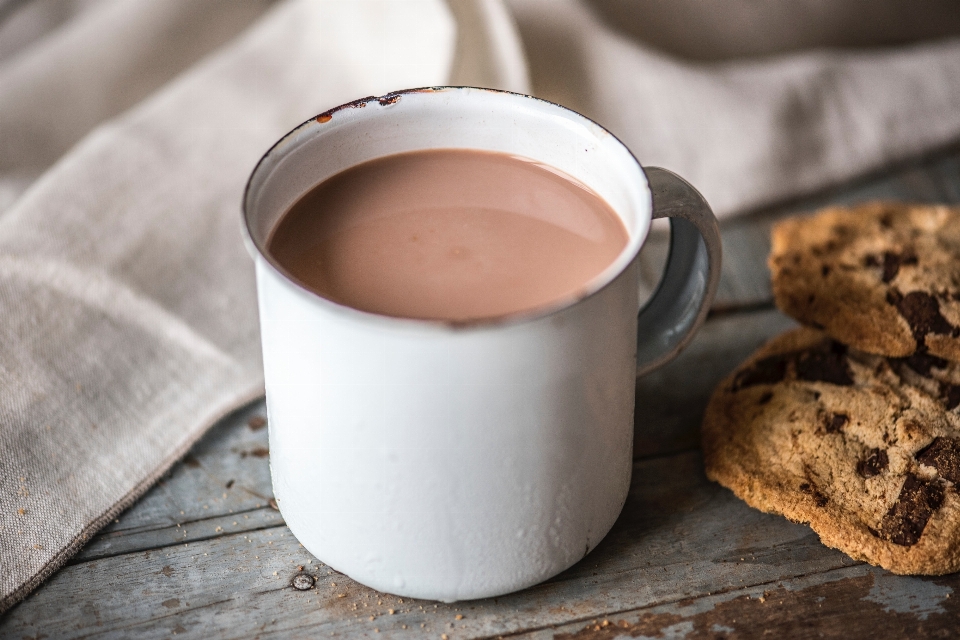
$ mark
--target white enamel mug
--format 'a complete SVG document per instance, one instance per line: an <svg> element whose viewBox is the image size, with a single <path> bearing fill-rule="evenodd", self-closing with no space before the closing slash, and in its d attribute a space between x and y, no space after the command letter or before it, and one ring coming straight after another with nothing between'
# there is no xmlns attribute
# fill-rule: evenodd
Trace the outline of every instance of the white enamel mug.
<svg viewBox="0 0 960 640"><path fill-rule="evenodd" d="M256 265L266 390L273 489L282 515L299 542L321 561L369 587L403 596L449 601L502 595L548 579L582 559L610 531L626 499L631 477L635 376L663 364L687 344L705 317L720 275L720 241L716 219L695 189L665 169L643 169L623 144L596 123L563 107L527 96L474 88L431 88L360 100L331 110L297 127L268 151L251 175L244 198L244 219ZM353 165L389 154L436 148L469 148L523 156L557 168L589 186L612 206L627 228L630 240L619 256L578 295L537 311L490 321L457 324L379 316L340 305L298 286L266 250L268 236L282 214L311 187ZM654 218L669 216L672 223L671 253L661 286L638 316L638 254Z"/></svg>

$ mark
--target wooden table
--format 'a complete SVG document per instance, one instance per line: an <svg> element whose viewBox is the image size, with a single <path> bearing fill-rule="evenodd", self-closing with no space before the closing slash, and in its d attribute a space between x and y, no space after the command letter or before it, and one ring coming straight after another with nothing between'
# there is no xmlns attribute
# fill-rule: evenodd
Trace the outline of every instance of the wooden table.
<svg viewBox="0 0 960 640"><path fill-rule="evenodd" d="M507 636L526 639L643 637L666 638L788 637L954 637L960 634L960 575L935 578L898 577L823 546L810 528L755 511L703 476L697 433L703 409L713 385L764 340L794 324L773 308L765 263L771 221L828 204L882 198L960 203L960 146L879 175L724 223L724 276L712 316L691 347L673 363L637 382L637 408L646 419L636 430L632 491L620 518L605 540L580 563L546 583L501 598L449 604L398 598L368 589L317 561L295 540L272 504L263 403L257 403L220 422L151 492L102 532L49 581L0 620L1 638L114 637L214 637L471 638ZM665 254L666 238L657 234L644 250L645 274L652 283Z"/></svg>

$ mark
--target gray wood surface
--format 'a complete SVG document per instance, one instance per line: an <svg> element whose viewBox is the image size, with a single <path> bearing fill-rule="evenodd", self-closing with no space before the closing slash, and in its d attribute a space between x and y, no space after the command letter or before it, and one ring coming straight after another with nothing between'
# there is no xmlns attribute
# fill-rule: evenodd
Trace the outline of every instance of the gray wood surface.
<svg viewBox="0 0 960 640"><path fill-rule="evenodd" d="M960 203L960 148L954 148L893 170L829 189L824 192L725 221L721 225L723 240L723 273L715 304L717 310L728 310L767 303L772 300L766 261L769 250L769 229L776 220L790 216L807 214L830 204L851 204L874 200L895 200L915 202ZM655 284L666 255L668 234L655 231L642 252L645 290L649 291Z"/></svg>
<svg viewBox="0 0 960 640"><path fill-rule="evenodd" d="M769 225L785 215L802 214L829 203L888 198L917 201L960 202L960 151L954 149L889 173L723 224L725 269L716 311L691 347L665 368L638 380L634 475L630 496L618 522L604 541L579 564L548 582L506 597L448 605L393 597L363 587L312 558L292 536L271 501L264 408L259 402L222 421L147 495L94 538L66 567L0 620L0 638L117 637L269 637L468 638L510 636L528 638L705 637L952 637L960 620L960 575L933 579L900 577L862 564L822 545L810 528L753 510L703 476L698 447L698 429L704 406L714 385L764 340L794 324L772 308L766 263ZM644 254L650 284L665 256L665 238L654 236Z"/></svg>

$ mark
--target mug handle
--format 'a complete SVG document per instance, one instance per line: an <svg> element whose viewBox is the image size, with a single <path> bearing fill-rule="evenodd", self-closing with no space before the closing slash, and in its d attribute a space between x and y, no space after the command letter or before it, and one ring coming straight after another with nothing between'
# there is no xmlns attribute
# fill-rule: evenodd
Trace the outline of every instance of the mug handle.
<svg viewBox="0 0 960 640"><path fill-rule="evenodd" d="M652 219L669 217L671 225L670 249L664 273L657 289L638 315L638 343L636 376L640 376L650 372L671 360L692 340L697 330L706 318L718 286L721 270L721 239L717 221L708 203L694 187L671 171L656 167L642 167L648 179L653 202Z"/></svg>

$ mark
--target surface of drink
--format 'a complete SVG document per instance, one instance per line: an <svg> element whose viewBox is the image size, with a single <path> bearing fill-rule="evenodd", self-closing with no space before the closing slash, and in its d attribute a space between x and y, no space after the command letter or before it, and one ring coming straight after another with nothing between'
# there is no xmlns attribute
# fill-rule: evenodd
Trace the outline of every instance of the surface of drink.
<svg viewBox="0 0 960 640"><path fill-rule="evenodd" d="M627 244L628 234L621 219L604 200L587 187L558 170L524 158L493 152L461 149L444 149L409 152L375 159L350 168L320 183L298 200L282 217L268 240L268 251L294 280L326 298L357 309L389 316L459 322L491 319L534 310L575 297L617 257Z"/></svg>

